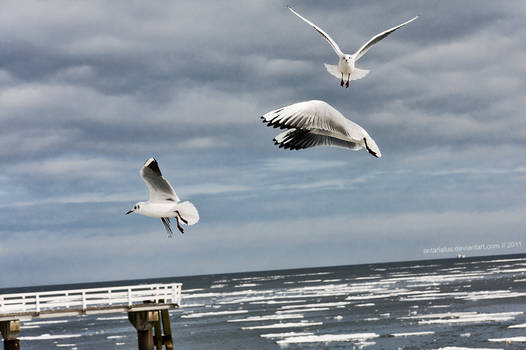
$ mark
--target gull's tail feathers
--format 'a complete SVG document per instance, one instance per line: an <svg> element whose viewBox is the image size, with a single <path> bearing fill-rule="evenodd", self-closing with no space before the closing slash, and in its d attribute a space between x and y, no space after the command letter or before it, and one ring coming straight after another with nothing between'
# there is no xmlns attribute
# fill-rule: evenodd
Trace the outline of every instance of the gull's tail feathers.
<svg viewBox="0 0 526 350"><path fill-rule="evenodd" d="M181 216L186 222L181 222L188 225L192 225L197 223L199 220L199 214L197 210L194 205L190 202L188 201L183 201L185 202L178 203L177 209L179 212Z"/></svg>
<svg viewBox="0 0 526 350"><path fill-rule="evenodd" d="M342 75L337 66L335 65L324 64L328 72L339 79L343 78L342 77Z"/></svg>
<svg viewBox="0 0 526 350"><path fill-rule="evenodd" d="M370 71L368 70L356 68L354 68L354 69L350 76L350 80L357 80L362 78L366 76Z"/></svg>
<svg viewBox="0 0 526 350"><path fill-rule="evenodd" d="M354 69L350 76L350 80L357 80L363 78L371 71L363 69L355 68ZM342 74L339 69L337 65L334 65L324 64L328 72L332 75L339 79L342 79ZM348 77L344 74L343 78L344 80Z"/></svg>

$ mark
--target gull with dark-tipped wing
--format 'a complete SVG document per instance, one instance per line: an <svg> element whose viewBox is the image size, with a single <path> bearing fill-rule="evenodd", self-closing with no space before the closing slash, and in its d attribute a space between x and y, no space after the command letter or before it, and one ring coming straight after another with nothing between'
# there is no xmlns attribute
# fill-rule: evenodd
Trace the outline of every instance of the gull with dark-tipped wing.
<svg viewBox="0 0 526 350"><path fill-rule="evenodd" d="M171 238L172 232L170 225L170 219L175 218L177 227L181 233L185 233L181 224L192 225L199 221L199 215L197 210L191 202L187 201L181 202L179 198L168 181L163 176L160 170L157 162L154 158L150 158L145 163L141 169L140 173L148 188L150 196L148 201L136 203L126 214L135 213L156 218L160 218L166 230Z"/></svg>
<svg viewBox="0 0 526 350"><path fill-rule="evenodd" d="M375 142L365 129L346 118L337 110L326 102L317 100L312 100L297 103L274 110L263 115L261 118L267 126L289 130L279 134L274 139L275 144L282 148L293 150L305 149L317 146L328 146L349 149L354 151L366 148L369 153L378 158L381 158L381 152Z"/></svg>

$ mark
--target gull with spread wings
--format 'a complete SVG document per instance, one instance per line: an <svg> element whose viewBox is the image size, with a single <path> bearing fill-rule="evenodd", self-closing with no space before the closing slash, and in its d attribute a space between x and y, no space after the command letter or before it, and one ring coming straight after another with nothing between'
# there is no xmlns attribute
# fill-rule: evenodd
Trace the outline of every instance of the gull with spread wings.
<svg viewBox="0 0 526 350"><path fill-rule="evenodd" d="M179 198L168 181L162 175L157 162L154 158L150 158L145 163L141 169L140 173L148 188L150 196L148 202L138 202L125 214L135 213L156 218L160 218L166 230L171 238L172 232L170 225L170 218L175 218L177 227L181 233L185 233L180 223L187 225L193 225L199 221L199 215L197 210L191 202L187 201L181 202Z"/></svg>
<svg viewBox="0 0 526 350"><path fill-rule="evenodd" d="M339 58L338 65L334 65L324 64L328 72L338 78L341 79L340 84L343 88L345 77L347 80L345 84L348 89L350 80L355 80L363 78L364 76L368 74L369 70L361 69L355 67L355 63L375 44L399 28L413 21L419 17L417 16L403 23L378 34L372 38L363 45L353 54L344 54L341 50L336 42L324 31L319 27L289 7L289 10L301 19L310 25L326 39Z"/></svg>
<svg viewBox="0 0 526 350"><path fill-rule="evenodd" d="M305 149L317 146L327 146L344 148L356 151L365 147L369 153L378 158L381 158L381 152L375 142L370 136L362 127L346 118L337 110L324 101L314 100L297 103L271 111L261 117L264 123L275 128L290 129L274 137L275 144L282 148L293 150Z"/></svg>

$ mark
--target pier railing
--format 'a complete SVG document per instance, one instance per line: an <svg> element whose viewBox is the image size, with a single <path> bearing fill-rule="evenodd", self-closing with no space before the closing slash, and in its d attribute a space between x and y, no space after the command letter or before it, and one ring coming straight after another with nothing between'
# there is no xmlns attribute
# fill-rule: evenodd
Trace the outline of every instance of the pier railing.
<svg viewBox="0 0 526 350"><path fill-rule="evenodd" d="M88 310L105 310L123 308L130 308L144 304L157 303L179 306L181 299L181 283L173 283L171 284L154 284L101 288L79 289L29 293L17 293L0 295L0 316L6 316L10 314L29 315L39 315L43 313L61 313L69 311L84 312Z"/></svg>

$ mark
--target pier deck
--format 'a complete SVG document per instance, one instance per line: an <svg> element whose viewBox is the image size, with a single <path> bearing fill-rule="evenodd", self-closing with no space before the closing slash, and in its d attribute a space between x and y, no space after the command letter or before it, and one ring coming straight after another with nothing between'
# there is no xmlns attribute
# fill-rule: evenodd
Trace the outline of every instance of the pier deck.
<svg viewBox="0 0 526 350"><path fill-rule="evenodd" d="M126 312L130 321L138 331L139 349L153 349L152 327L156 327L156 336L163 341L155 343L158 350L164 346L168 349L173 349L169 322L168 309L180 308L182 283L172 283L170 284L148 284L119 286L115 287L64 290L28 293L16 293L0 295L0 331L4 339L4 349L20 349L18 338L20 331L20 322L36 318L58 317L91 314L113 313Z"/></svg>

